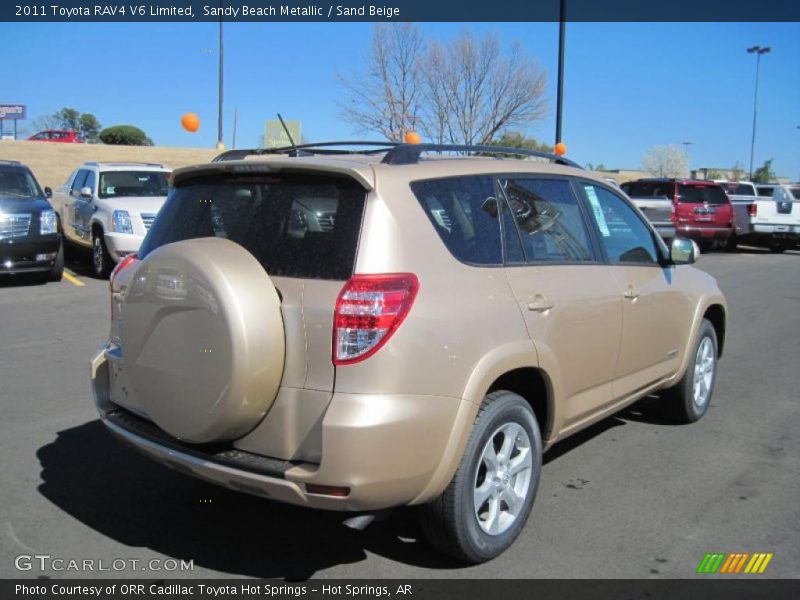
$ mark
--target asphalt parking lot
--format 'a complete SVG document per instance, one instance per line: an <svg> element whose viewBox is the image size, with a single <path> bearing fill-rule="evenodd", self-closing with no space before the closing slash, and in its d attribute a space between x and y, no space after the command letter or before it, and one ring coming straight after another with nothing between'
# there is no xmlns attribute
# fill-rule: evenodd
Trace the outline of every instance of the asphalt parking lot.
<svg viewBox="0 0 800 600"><path fill-rule="evenodd" d="M673 426L652 415L650 398L556 446L547 455L534 512L519 540L506 554L488 564L466 568L434 553L423 541L412 510L403 510L359 533L342 527L339 515L289 507L215 487L157 465L111 438L98 420L90 398L88 359L107 334L109 314L108 283L90 278L87 270L71 264L71 278L43 285L16 279L0 280L0 577L76 577L87 574L38 569L16 571L15 556L41 554L67 559L137 560L137 566L95 576L336 578L451 578L455 577L562 578L691 578L707 552L769 552L775 555L762 578L800 576L800 390L800 251L776 255L757 250L704 255L697 265L716 276L730 303L729 333L710 411L697 425ZM192 572L141 571L150 559L193 560Z"/></svg>

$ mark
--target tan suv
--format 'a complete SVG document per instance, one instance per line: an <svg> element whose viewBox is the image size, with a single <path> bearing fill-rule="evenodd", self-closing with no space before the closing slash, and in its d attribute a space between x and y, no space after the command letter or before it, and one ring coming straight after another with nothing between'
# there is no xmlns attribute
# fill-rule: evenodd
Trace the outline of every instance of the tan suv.
<svg viewBox="0 0 800 600"><path fill-rule="evenodd" d="M698 253L693 241L676 239L669 250L637 209L609 184L562 158L514 149L386 144L355 151L341 144L271 151L232 151L212 163L176 170L170 195L135 258L125 259L112 276L112 324L109 342L93 359L91 373L95 399L104 423L115 434L163 464L217 484L270 499L322 509L369 512L401 505L421 505L423 527L434 546L468 562L495 558L515 540L530 513L538 485L543 449L659 389L664 407L683 423L700 419L709 405L726 329L726 302L712 277L690 266ZM536 155L528 160L489 157L492 152Z"/></svg>

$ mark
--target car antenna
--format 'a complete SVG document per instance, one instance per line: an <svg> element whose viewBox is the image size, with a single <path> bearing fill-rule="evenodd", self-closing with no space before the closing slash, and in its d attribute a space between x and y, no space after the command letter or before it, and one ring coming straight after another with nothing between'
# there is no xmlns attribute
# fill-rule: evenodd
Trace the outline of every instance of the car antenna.
<svg viewBox="0 0 800 600"><path fill-rule="evenodd" d="M277 113L278 118L289 140L292 147L293 147L295 156L299 156L299 150L289 130L280 113Z"/></svg>

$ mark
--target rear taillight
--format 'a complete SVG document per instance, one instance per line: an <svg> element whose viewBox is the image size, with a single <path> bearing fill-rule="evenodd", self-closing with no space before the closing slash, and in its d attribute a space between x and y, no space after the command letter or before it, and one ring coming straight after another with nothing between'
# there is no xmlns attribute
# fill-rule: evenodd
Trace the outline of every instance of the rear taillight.
<svg viewBox="0 0 800 600"><path fill-rule="evenodd" d="M757 215L757 204L753 203L748 205L748 215L751 217L756 217Z"/></svg>
<svg viewBox="0 0 800 600"><path fill-rule="evenodd" d="M137 259L137 254L133 253L126 256L116 265L111 274L109 278L109 287L112 292L114 288L113 284L115 279L118 274L133 263Z"/></svg>
<svg viewBox="0 0 800 600"><path fill-rule="evenodd" d="M389 339L406 317L415 299L419 286L418 278L414 274L401 273L399 274L355 275L344 285L336 301L334 317L333 342L333 364L338 365L350 364L366 359L380 349Z"/></svg>

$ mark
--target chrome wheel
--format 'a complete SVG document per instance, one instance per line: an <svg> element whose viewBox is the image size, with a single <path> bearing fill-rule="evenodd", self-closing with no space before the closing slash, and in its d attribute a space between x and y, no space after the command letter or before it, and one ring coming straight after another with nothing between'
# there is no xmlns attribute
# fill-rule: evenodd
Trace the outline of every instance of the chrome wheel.
<svg viewBox="0 0 800 600"><path fill-rule="evenodd" d="M709 337L704 337L698 347L695 360L693 387L693 399L694 403L697 408L702 408L709 400L714 376L715 362L715 356L714 345L712 341Z"/></svg>
<svg viewBox="0 0 800 600"><path fill-rule="evenodd" d="M473 495L474 512L479 525L484 532L490 535L499 535L508 530L515 521L523 508L530 489L533 464L530 439L526 430L519 424L511 422L500 426L490 437L482 451L475 479Z"/></svg>

